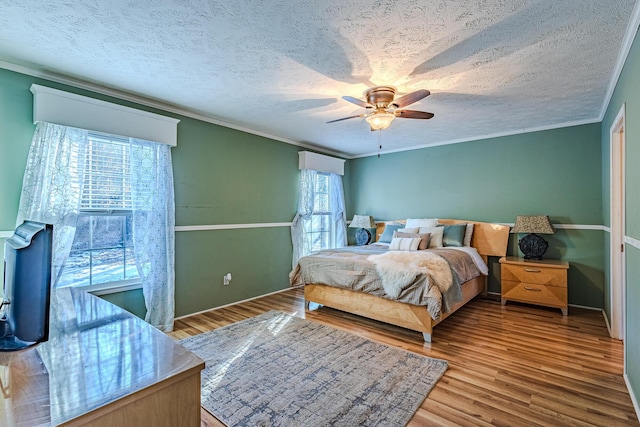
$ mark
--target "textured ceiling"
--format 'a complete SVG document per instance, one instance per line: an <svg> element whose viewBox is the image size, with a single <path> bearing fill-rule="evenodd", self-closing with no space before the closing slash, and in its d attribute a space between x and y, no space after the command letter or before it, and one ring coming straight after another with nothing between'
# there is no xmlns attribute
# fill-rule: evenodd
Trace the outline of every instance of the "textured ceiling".
<svg viewBox="0 0 640 427"><path fill-rule="evenodd" d="M253 131L351 156L377 152L379 137L383 152L598 119L635 3L631 0L460 0L456 1L396 0L261 0L252 1L182 0L55 0L34 4L33 0L10 0L0 4L0 60L36 71L66 77L158 101ZM388 130L372 133L363 118L328 124L324 122L364 111L340 98L343 94L360 98L366 88L377 85L395 85L401 94L428 88L433 94L407 108L435 113L432 120L396 119Z"/></svg>

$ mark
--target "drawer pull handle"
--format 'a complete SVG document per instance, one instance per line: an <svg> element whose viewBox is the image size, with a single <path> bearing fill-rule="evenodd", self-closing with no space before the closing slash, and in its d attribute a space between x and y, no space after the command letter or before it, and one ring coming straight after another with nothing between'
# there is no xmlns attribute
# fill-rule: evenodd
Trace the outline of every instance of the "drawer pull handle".
<svg viewBox="0 0 640 427"><path fill-rule="evenodd" d="M541 272L541 270L529 268L524 268L524 271L528 272L537 273Z"/></svg>
<svg viewBox="0 0 640 427"><path fill-rule="evenodd" d="M527 286L525 286L524 289L530 291L541 292L541 289L539 288L535 288Z"/></svg>

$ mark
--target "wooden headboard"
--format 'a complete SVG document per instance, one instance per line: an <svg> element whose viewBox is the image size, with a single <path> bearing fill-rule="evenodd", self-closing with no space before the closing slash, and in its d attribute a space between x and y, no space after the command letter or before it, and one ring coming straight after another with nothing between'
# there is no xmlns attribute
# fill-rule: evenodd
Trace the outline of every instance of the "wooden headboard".
<svg viewBox="0 0 640 427"><path fill-rule="evenodd" d="M438 219L439 223L444 224L469 223L474 223L474 228L471 242L471 246L477 249L478 253L483 256L505 256L507 251L510 227L506 225L489 223L467 220L443 219ZM385 226L384 222L376 223L376 242L384 230ZM405 224L407 220L398 220L393 222Z"/></svg>

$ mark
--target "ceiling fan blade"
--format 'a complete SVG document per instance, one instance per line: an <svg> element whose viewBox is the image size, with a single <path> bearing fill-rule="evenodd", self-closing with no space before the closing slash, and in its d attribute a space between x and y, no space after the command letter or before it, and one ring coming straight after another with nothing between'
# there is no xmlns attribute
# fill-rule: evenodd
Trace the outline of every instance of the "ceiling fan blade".
<svg viewBox="0 0 640 427"><path fill-rule="evenodd" d="M360 118L365 116L365 114L359 114L361 115L356 115L342 118L326 122L327 123L333 123L337 122L354 118Z"/></svg>
<svg viewBox="0 0 640 427"><path fill-rule="evenodd" d="M434 113L411 110L401 110L395 112L396 116L401 118L420 119L430 119L434 117Z"/></svg>
<svg viewBox="0 0 640 427"><path fill-rule="evenodd" d="M416 102L430 95L430 90L419 90L408 94L401 97L396 100L394 100L392 104L396 106L396 108L401 108Z"/></svg>
<svg viewBox="0 0 640 427"><path fill-rule="evenodd" d="M374 106L360 99L349 96L343 96L342 99L362 107L367 108L373 108Z"/></svg>

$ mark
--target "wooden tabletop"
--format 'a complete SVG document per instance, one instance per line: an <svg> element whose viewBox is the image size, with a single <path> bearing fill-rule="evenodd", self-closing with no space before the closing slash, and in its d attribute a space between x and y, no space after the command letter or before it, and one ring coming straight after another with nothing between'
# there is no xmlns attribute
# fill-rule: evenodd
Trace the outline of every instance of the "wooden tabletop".
<svg viewBox="0 0 640 427"><path fill-rule="evenodd" d="M200 371L204 366L203 361L163 333L137 317L110 303L78 289L64 288L52 292L49 340L35 347L16 352L0 352L0 426L57 425L146 389L158 383L194 370Z"/></svg>

